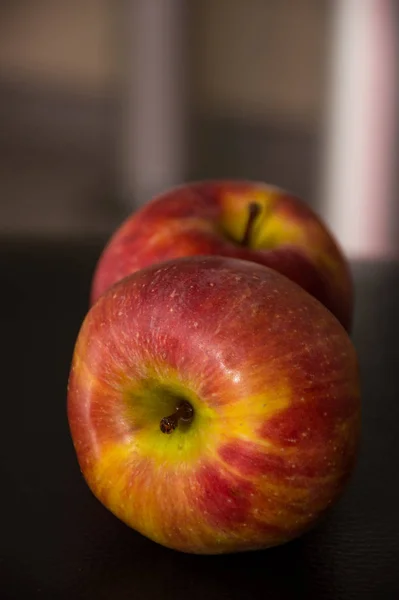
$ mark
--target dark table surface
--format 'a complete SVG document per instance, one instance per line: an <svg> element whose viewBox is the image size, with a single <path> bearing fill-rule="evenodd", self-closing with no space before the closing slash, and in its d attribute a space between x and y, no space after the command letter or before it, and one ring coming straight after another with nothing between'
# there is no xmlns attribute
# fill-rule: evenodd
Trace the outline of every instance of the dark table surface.
<svg viewBox="0 0 399 600"><path fill-rule="evenodd" d="M102 240L95 242L0 243L1 290L0 299L1 341L3 352L1 375L0 493L0 596L1 600L38 598L61 599L178 599L182 598L214 600L264 598L371 599L386 600L399 598L399 326L399 265L390 263L353 264L358 299L353 337L360 358L363 393L363 422L361 450L356 471L344 496L320 526L300 539L281 547L259 552L215 557L185 555L161 547L132 531L114 517L94 498L81 477L70 438L66 415L66 386L74 342L87 307L91 274L102 245Z"/></svg>

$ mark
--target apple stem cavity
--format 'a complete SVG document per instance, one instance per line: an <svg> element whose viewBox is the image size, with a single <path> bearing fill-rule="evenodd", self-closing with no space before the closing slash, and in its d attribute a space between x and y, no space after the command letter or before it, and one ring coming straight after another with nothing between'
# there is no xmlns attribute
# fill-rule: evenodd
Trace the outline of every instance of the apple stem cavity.
<svg viewBox="0 0 399 600"><path fill-rule="evenodd" d="M248 208L248 217L246 226L243 237L241 241L241 245L245 246L249 246L251 236L253 229L254 223L261 211L261 207L259 203L251 202Z"/></svg>
<svg viewBox="0 0 399 600"><path fill-rule="evenodd" d="M188 423L192 421L194 414L193 408L189 402L183 399L178 405L175 412L169 416L162 418L160 424L160 428L162 433L169 434L173 432L177 428L179 421L184 421L182 422Z"/></svg>

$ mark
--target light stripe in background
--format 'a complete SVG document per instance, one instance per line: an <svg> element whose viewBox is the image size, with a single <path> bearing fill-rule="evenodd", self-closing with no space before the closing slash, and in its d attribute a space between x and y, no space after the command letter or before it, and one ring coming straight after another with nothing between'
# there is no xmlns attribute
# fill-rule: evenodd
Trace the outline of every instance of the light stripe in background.
<svg viewBox="0 0 399 600"><path fill-rule="evenodd" d="M185 174L187 153L186 114L185 57L187 53L184 0L126 0L124 6L126 46L126 72L127 85L124 91L124 114L121 157L123 165L121 175L123 196L129 204L129 209L142 204L165 188L183 182Z"/></svg>
<svg viewBox="0 0 399 600"><path fill-rule="evenodd" d="M337 0L333 3L335 14L335 28L333 34L332 63L332 87L329 91L330 99L325 169L323 186L324 207L323 214L345 250L351 258L379 259L398 255L397 240L399 236L399 199L394 191L395 169L397 165L397 135L399 130L397 121L398 51L397 37L399 32L397 5L394 0Z"/></svg>

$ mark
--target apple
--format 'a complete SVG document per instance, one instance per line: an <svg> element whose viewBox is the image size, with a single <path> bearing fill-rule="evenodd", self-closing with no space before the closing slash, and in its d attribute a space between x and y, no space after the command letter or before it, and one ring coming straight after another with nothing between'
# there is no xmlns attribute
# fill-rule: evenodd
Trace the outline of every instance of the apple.
<svg viewBox="0 0 399 600"><path fill-rule="evenodd" d="M127 525L161 545L187 553L214 554L260 549L287 542L312 528L341 495L355 465L360 419L359 377L356 353L348 334L336 318L321 303L288 278L271 269L249 261L215 256L198 256L165 261L132 274L110 287L89 310L80 329L73 354L68 389L68 418L72 438L83 477L98 500Z"/></svg>
<svg viewBox="0 0 399 600"><path fill-rule="evenodd" d="M235 181L210 181L193 183L174 188L154 199L129 217L113 235L104 249L96 267L92 283L91 303L95 302L108 287L124 277L146 266L179 257L194 255L219 255L244 259L260 263L276 270L293 280L322 302L341 322L347 330L351 329L353 306L353 288L350 270L346 258L330 232L320 218L300 199L285 191L262 183Z"/></svg>

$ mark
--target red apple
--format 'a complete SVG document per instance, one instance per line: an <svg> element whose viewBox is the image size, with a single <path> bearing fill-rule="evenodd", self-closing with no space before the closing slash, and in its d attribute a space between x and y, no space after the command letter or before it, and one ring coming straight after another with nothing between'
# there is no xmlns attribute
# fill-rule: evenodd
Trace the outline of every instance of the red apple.
<svg viewBox="0 0 399 600"><path fill-rule="evenodd" d="M339 319L346 329L350 331L353 308L353 291L350 271L345 257L323 222L301 200L282 190L261 183L232 181L213 181L186 185L170 190L153 200L128 218L114 234L100 257L93 279L91 301L95 301L111 285L122 278L146 266L174 258L192 255L218 255L245 259L266 265L286 275L317 298Z"/></svg>
<svg viewBox="0 0 399 600"><path fill-rule="evenodd" d="M120 281L103 294L87 314L77 340L70 373L68 397L68 417L73 441L82 473L95 496L122 521L158 543L185 552L211 554L253 550L281 544L302 534L315 524L340 495L354 466L360 421L360 407L357 356L347 333L332 313L300 287L272 269L247 261L216 256L183 258L148 267Z"/></svg>

